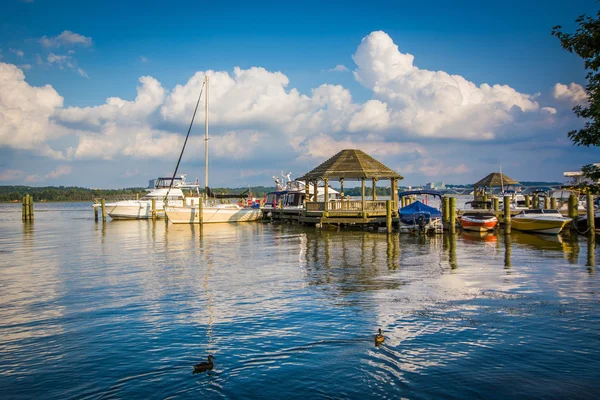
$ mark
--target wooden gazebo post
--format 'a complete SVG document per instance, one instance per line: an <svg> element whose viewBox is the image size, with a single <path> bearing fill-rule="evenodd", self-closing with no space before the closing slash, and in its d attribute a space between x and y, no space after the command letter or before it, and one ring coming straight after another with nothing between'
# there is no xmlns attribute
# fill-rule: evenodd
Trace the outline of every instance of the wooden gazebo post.
<svg viewBox="0 0 600 400"><path fill-rule="evenodd" d="M377 178L373 177L372 180L372 200L375 201L376 201L376 186Z"/></svg>
<svg viewBox="0 0 600 400"><path fill-rule="evenodd" d="M365 207L365 178L361 178L361 209L364 213Z"/></svg>
<svg viewBox="0 0 600 400"><path fill-rule="evenodd" d="M308 180L305 180L305 206L308 201L309 201L310 197L310 185ZM306 210L306 207L305 208Z"/></svg>
<svg viewBox="0 0 600 400"><path fill-rule="evenodd" d="M341 187L341 192L340 194L343 199L344 195L344 178L340 178L339 180Z"/></svg>
<svg viewBox="0 0 600 400"><path fill-rule="evenodd" d="M324 181L324 203L325 201L324 210L326 212L328 212L329 203L328 200L328 178L325 178Z"/></svg>
<svg viewBox="0 0 600 400"><path fill-rule="evenodd" d="M314 183L313 191L314 195L314 201L315 203L318 202L318 180L315 180Z"/></svg>

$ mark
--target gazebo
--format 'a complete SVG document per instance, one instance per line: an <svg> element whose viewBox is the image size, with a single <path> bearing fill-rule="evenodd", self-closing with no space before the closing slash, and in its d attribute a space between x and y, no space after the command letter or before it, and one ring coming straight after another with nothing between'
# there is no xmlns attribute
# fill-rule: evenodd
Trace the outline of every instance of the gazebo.
<svg viewBox="0 0 600 400"><path fill-rule="evenodd" d="M474 189L476 193L478 188L497 187L502 187L513 185L519 185L520 183L509 177L501 173L495 172L491 173L479 181L474 184Z"/></svg>
<svg viewBox="0 0 600 400"><path fill-rule="evenodd" d="M306 193L305 216L332 218L338 217L359 217L365 220L372 218L386 216L386 201L378 201L376 194L376 181L381 180L390 180L393 216L397 216L398 208L398 183L403 177L380 162L360 150L354 149L347 149L341 151L306 174L296 179L305 182ZM341 195L343 196L345 180L356 181L361 181L361 200L344 199L337 201L328 201L328 188L330 180L339 180L341 187ZM366 180L371 180L373 189L373 200L365 200L365 184ZM324 201L319 203L317 195L318 191L317 187L319 181L323 181L325 190ZM314 196L312 201L308 201L310 197L309 188L311 183L313 184Z"/></svg>

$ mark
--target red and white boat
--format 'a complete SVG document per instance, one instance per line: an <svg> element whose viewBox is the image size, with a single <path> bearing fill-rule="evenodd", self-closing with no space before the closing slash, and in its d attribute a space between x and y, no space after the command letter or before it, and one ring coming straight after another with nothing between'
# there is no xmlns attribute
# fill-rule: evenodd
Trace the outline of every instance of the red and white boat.
<svg viewBox="0 0 600 400"><path fill-rule="evenodd" d="M461 221L462 229L465 230L484 232L492 230L497 226L498 220L494 214L489 212L485 213L474 213L466 213L462 215L460 219Z"/></svg>

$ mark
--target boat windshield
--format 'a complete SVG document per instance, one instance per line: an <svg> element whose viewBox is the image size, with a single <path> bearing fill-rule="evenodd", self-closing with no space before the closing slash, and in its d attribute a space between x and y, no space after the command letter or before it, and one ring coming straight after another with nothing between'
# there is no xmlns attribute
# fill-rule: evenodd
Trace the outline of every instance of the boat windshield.
<svg viewBox="0 0 600 400"><path fill-rule="evenodd" d="M557 214L562 215L558 210L542 209L531 209L527 210L524 210L520 213L524 215L541 214L552 214L556 215Z"/></svg>

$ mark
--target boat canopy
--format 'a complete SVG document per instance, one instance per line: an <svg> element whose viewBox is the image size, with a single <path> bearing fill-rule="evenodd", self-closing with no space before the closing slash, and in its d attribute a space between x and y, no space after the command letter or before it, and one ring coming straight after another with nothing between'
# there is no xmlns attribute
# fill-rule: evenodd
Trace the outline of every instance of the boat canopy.
<svg viewBox="0 0 600 400"><path fill-rule="evenodd" d="M433 207L426 205L419 201L415 202L402 208L400 208L399 212L401 217L414 215L415 214L422 214L426 213L431 215L433 217L441 217L441 211Z"/></svg>
<svg viewBox="0 0 600 400"><path fill-rule="evenodd" d="M443 193L439 191L433 190L409 190L411 191L407 191L401 192L399 194L400 199L401 198L405 196L416 195L429 195L436 196L441 198L443 195Z"/></svg>

